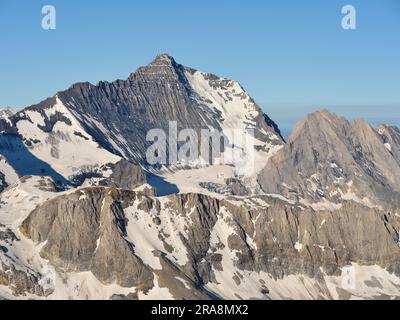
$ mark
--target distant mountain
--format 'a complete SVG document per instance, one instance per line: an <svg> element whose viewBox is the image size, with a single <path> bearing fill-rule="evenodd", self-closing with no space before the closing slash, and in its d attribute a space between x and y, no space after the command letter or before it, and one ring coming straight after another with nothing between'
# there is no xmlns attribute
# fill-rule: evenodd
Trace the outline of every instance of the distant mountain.
<svg viewBox="0 0 400 320"><path fill-rule="evenodd" d="M254 129L256 138L261 142L257 149L266 154L284 142L276 124L263 113L253 100L236 81L229 80L179 65L170 55L163 54L158 56L148 65L131 74L127 80L119 80L112 82L99 82L96 86L89 83L78 83L37 105L31 106L0 122L0 129L3 133L0 142L0 152L19 175L34 174L39 173L52 176L59 180L72 181L77 177L98 175L101 167L118 161L122 158L143 167L148 166L145 158L146 150L151 143L146 140L146 133L153 128L158 128L168 132L169 121L176 121L178 129L191 128L199 131L210 127L223 133L228 129ZM29 167L24 165L29 160Z"/></svg>
<svg viewBox="0 0 400 320"><path fill-rule="evenodd" d="M211 127L216 129L252 127L257 130L258 136L266 142L274 142L276 135L280 140L280 134L277 127L261 110L237 82L218 77L212 74L197 71L179 64L169 55L163 54L158 56L148 65L131 74L127 80L118 80L111 83L101 82L95 86L88 83L75 84L68 90L58 94L59 98L81 122L87 132L97 140L103 147L132 161L143 162L144 151L147 145L145 138L147 131L152 128L159 128L167 131L169 121L177 121L179 129L186 128L199 129Z"/></svg>
<svg viewBox="0 0 400 320"><path fill-rule="evenodd" d="M5 119L13 115L16 111L17 110L7 107L5 108L0 108L0 119Z"/></svg>
<svg viewBox="0 0 400 320"><path fill-rule="evenodd" d="M264 192L280 194L290 199L306 205L311 203L315 207L334 207L340 205L345 200L352 200L363 204L369 207L382 207L392 209L400 207L400 155L399 151L400 133L399 128L380 125L375 129L362 119L351 122L323 109L307 116L297 124L286 145L273 156L260 174L258 180Z"/></svg>
<svg viewBox="0 0 400 320"><path fill-rule="evenodd" d="M59 192L50 180L34 177L23 180L2 193L0 242L7 254L0 254L0 283L9 287L9 291L0 288L0 297L16 298L80 299L84 298L153 299L346 299L353 297L374 299L400 297L400 248L398 242L399 219L396 215L369 208L351 201L345 202L340 210L331 211L307 209L287 204L279 199L265 196L219 200L202 194L179 194L158 198L135 191L120 189L95 187Z"/></svg>
<svg viewBox="0 0 400 320"><path fill-rule="evenodd" d="M363 120L349 121L325 110L304 116L285 143L277 126L258 106L237 82L182 66L169 55L162 54L124 80L92 84L78 83L46 100L12 114L5 112L0 123L0 299L352 299L400 299L400 131L397 127L380 125L375 129ZM197 161L160 165L148 164L145 153L151 142L145 139L149 129L163 129L167 134L170 121L176 121L178 129L192 128L198 133L210 128L221 132L228 142L223 151L249 152L246 142L229 140L229 130L238 129L246 134L250 128L255 131L253 170L247 170L250 163L235 165L214 161L208 164Z"/></svg>

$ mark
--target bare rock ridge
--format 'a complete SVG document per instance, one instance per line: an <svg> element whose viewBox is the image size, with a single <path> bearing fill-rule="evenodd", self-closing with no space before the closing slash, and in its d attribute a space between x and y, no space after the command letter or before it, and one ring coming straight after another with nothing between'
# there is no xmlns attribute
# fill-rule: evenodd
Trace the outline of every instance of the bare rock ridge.
<svg viewBox="0 0 400 320"><path fill-rule="evenodd" d="M176 121L179 130L186 128L198 130L211 127L224 133L228 128L251 128L255 130L255 136L264 144L259 147L268 152L273 146L284 144L277 126L257 105L237 82L192 69L179 64L169 55L163 54L158 56L148 65L131 74L127 80L117 80L113 82L99 82L96 86L89 83L78 83L48 99L0 120L0 152L12 170L1 169L1 172L7 171L8 177L1 178L5 186L15 181L15 176L34 174L51 176L63 182L83 183L86 178L94 177L101 178L104 167L118 162L121 158L146 168L145 153L151 142L146 141L146 133L154 127L168 132L169 121ZM23 165L29 162L29 166Z"/></svg>
<svg viewBox="0 0 400 320"><path fill-rule="evenodd" d="M290 199L304 203L328 203L339 204L344 200L354 200L370 207L379 206L394 209L400 206L400 190L399 131L396 127L379 126L375 129L363 120L357 120L350 122L323 109L307 116L297 124L286 145L273 156L260 174L258 180L263 190L267 193L281 194Z"/></svg>
<svg viewBox="0 0 400 320"><path fill-rule="evenodd" d="M204 195L190 194L175 195L161 201L136 192L97 188L81 189L71 194L54 198L36 208L21 225L22 233L37 243L44 243L40 255L64 272L89 270L104 284L116 282L124 287L135 287L136 294L140 291L145 293L152 289L154 277L171 291L176 299L189 296L205 299L207 291L216 286L215 296L221 295L217 285L225 286L230 282L239 288L246 285L246 274L250 273L259 280L263 279L262 274L268 274L274 279L282 279L291 275L301 275L315 279L318 284L315 298L319 295L326 298L330 297L323 277L341 275L341 268L352 263L364 265L378 265L400 276L400 251L398 234L400 219L395 215L368 208L353 202L346 202L339 211L315 211L311 209L304 210L275 203L267 208L249 209L239 207L225 200L217 200ZM252 297L267 296L260 281L258 286L250 286ZM149 247L145 244L148 230L152 232L151 238L158 239L159 246ZM175 276L186 280L187 286L181 286L170 277L172 271ZM139 228L146 228L141 235L134 234Z"/></svg>
<svg viewBox="0 0 400 320"><path fill-rule="evenodd" d="M123 238L126 234L124 216L121 211L123 206L127 206L127 202L135 199L126 199L126 192L110 189L108 193L101 189L83 189L72 194L51 200L33 211L20 227L23 233L38 242L48 241L42 250L43 257L49 260L52 264L65 271L76 271L91 270L98 278L107 283L111 283L115 281L122 286L135 287L140 284L142 288L146 289L152 281L152 273L143 265L142 261L133 254L133 247ZM114 197L118 197L118 202L114 202Z"/></svg>
<svg viewBox="0 0 400 320"><path fill-rule="evenodd" d="M94 187L79 190L71 194L54 198L35 209L21 225L21 230L24 235L39 243L46 242L41 251L41 256L49 261L53 265L64 272L80 272L89 270L101 281L105 284L117 283L118 285L146 293L152 288L155 275L163 282L169 283L172 287L171 291L181 295L176 297L181 299L189 297L206 299L208 295L201 289L202 279L198 273L197 261L203 257L208 249L209 231L216 219L216 201L200 195L185 196L174 198L171 204L172 212L177 215L186 215L185 206L194 206L199 213L192 215L194 226L185 242L190 250L191 261L179 269L175 261L166 258L167 253L174 250L163 237L183 237L182 234L167 235L168 230L162 230L153 237L158 237L163 245L162 252L156 249L144 253L159 259L162 266L161 271L151 269L150 265L146 265L135 253L140 244L134 242L127 230L128 224L141 223L131 220L140 212L149 216L149 220L156 225L161 224L160 217L161 203L156 199L150 198L141 193L125 190ZM175 275L184 278L190 285L185 286L173 279ZM137 211L130 211L134 207Z"/></svg>
<svg viewBox="0 0 400 320"><path fill-rule="evenodd" d="M247 107L256 109L256 115L251 118L242 120L255 121L258 136L262 136L265 140L271 140L265 133L272 132L280 137L279 129L273 121L268 118L240 86L236 88L238 83L207 73L202 73L179 64L170 56L166 54L160 54L149 65L140 68L129 76L128 80L118 80L111 83L101 82L95 86L87 84L76 84L68 90L58 94L59 98L63 101L78 118L88 121L82 121L86 131L95 138L103 147L128 159L135 162L143 162L144 151L148 145L145 138L146 132L152 128L159 128L168 131L168 125L170 121L176 121L179 129L187 128L202 129L210 127L220 130L225 118L220 109L209 104L218 104L218 101L211 101L194 86L199 82L203 82L222 99L221 106L235 99L243 105L235 106L239 108ZM98 121L102 126L95 126ZM122 136L119 140L118 133Z"/></svg>
<svg viewBox="0 0 400 320"><path fill-rule="evenodd" d="M309 114L297 124L287 142L281 137L278 127L257 105L238 82L180 65L169 55L163 53L147 65L130 74L127 79L95 84L78 83L48 99L13 114L9 113L0 116L0 298L101 299L345 299L353 298L400 299L400 130L393 126L380 125L374 128L363 120L349 121L326 110ZM256 173L248 177L234 172L231 166L204 166L199 169L196 164L165 168L173 182L191 191L174 188L174 192L157 196L149 181L166 179L163 173L145 162L145 153L150 142L146 141L147 130L158 128L168 132L169 121L177 121L178 129L191 128L197 130L212 127L226 134L231 129L254 129L256 137ZM345 286L342 282L347 267L356 273L354 286Z"/></svg>

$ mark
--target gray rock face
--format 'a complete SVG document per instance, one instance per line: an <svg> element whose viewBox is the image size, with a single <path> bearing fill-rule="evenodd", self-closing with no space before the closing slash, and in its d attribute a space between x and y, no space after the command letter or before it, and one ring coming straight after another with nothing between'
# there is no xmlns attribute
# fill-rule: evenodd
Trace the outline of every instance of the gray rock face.
<svg viewBox="0 0 400 320"><path fill-rule="evenodd" d="M153 288L155 274L158 279L158 285L168 289L175 298L191 297L195 299L207 299L213 295L204 289L213 284L221 284L221 275L233 271L226 268L226 259L230 260L236 271L231 280L239 287L248 273L266 273L278 280L290 275L304 275L321 282L325 275L338 276L341 272L341 268L352 263L363 265L377 265L400 276L400 251L399 240L400 220L398 215L369 208L354 202L345 202L339 211L317 211L286 205L280 202L270 203L268 207L248 208L234 204L228 200L218 200L208 196L195 194L184 194L171 196L162 201L136 192L97 187L81 190L49 200L34 210L21 226L22 233L36 242L46 242L40 255L63 272L90 270L101 282L108 284L113 282L145 292ZM132 223L143 229L151 228L152 235L145 232L141 238L133 240L128 230ZM143 252L147 237L158 238L163 246ZM182 243L187 261L181 264L175 256ZM148 255L154 255L160 262L160 267L156 268L149 261ZM269 290L260 284L260 289L267 297ZM327 296L326 289L321 289L320 295ZM234 253L232 257L226 256L227 252Z"/></svg>
<svg viewBox="0 0 400 320"><path fill-rule="evenodd" d="M131 244L124 239L126 233L124 217L121 210L131 199L126 197L131 193L112 189L105 191L101 188L93 188L80 191L51 200L33 211L21 226L21 231L27 236L37 242L48 241L41 252L42 256L47 259L54 265L62 270L69 271L90 271L103 282L108 283L116 282L122 286L137 287L144 290L148 289L153 277L150 271L135 254Z"/></svg>
<svg viewBox="0 0 400 320"><path fill-rule="evenodd" d="M105 180L99 167L117 163L117 156L146 168L154 169L146 160L146 150L154 142L145 140L149 129L162 129L168 135L170 122L176 122L178 131L188 128L195 130L201 137L201 129L213 128L227 137L227 128L236 129L254 129L256 137L264 143L263 147L267 152L272 146L284 144L277 126L259 107L237 82L194 70L179 64L170 56L163 54L158 56L148 65L131 74L128 79L111 82L99 82L96 86L89 83L78 83L48 99L20 111L6 119L0 119L0 154L6 158L19 176L28 175L48 175L65 184L80 185L87 179ZM112 184L124 175L121 170L130 170L127 166L119 164L113 177L107 181ZM93 150L93 160L86 154L69 152L79 145L85 146L81 150ZM6 187L4 174L7 170L0 166L0 183ZM132 182L124 180L121 185L132 186ZM109 153L116 155L112 162L105 159L112 157ZM99 144L100 148L96 151L94 144Z"/></svg>
<svg viewBox="0 0 400 320"><path fill-rule="evenodd" d="M265 115L237 82L194 70L176 63L172 57L164 54L131 74L128 79L96 84L79 83L49 99L0 120L0 190L6 188L11 180L22 176L17 184L7 189L0 207L4 224L0 224L0 284L10 288L13 295L51 296L62 293L71 298L70 285L84 287L73 275L94 274L101 286L119 287L108 296L114 299L135 299L156 293L177 299L242 298L289 298L293 297L334 298L329 277L340 277L344 267L352 264L369 267L373 275L362 282L373 292L372 298L400 297L400 130L395 127L380 125L375 129L362 120L350 122L324 110L309 115L298 124L286 145L275 123ZM222 131L238 127L255 129L256 138L262 142L256 148L276 150L285 145L270 158L257 178L259 186L247 185L240 175L217 182L204 181L199 183L203 189L218 195L218 199L195 193L155 197L152 191L133 191L147 183L144 169L153 169L145 162L145 152L150 143L145 140L148 130L156 128L168 131L169 121L177 121L178 129L191 128L197 130L211 127ZM59 283L56 292L45 290L41 284L43 265L51 264L65 283ZM349 298L360 293L352 293L338 286L337 279L331 282L339 298ZM33 257L24 257L33 244L26 237L41 245ZM50 175L53 179L42 177L36 184L28 183L29 175ZM22 204L27 198L35 204L28 211ZM11 214L16 207L18 211L18 219ZM93 187L77 189L84 183Z"/></svg>
<svg viewBox="0 0 400 320"><path fill-rule="evenodd" d="M21 266L19 262L9 251L15 243L21 241L11 229L0 223L0 285L7 286L14 296L25 296L28 294L39 296L49 296L53 291L53 289L49 287L43 287L43 278L41 274L26 266Z"/></svg>
<svg viewBox="0 0 400 320"><path fill-rule="evenodd" d="M206 189L214 193L215 193L227 196L248 196L252 194L252 191L247 187L245 183L236 178L227 178L229 179L225 179L224 184L220 184L209 182L200 182L199 184L201 187Z"/></svg>
<svg viewBox="0 0 400 320"><path fill-rule="evenodd" d="M7 184L6 179L4 173L0 172L0 192L4 190L8 185L8 182Z"/></svg>
<svg viewBox="0 0 400 320"><path fill-rule="evenodd" d="M35 111L41 114L45 123L40 129L49 133L57 122L69 123L69 119L59 112L49 117L44 110L56 104L58 98L78 120L88 134L104 148L133 162L144 162L145 151L149 144L146 140L146 135L149 129L156 128L162 129L168 132L169 121L176 121L179 129L190 128L198 130L211 127L217 130L221 130L221 125L224 121L218 109L209 107L206 100L193 88L187 78L188 74L192 74L196 71L176 63L174 59L166 54L158 55L148 66L139 68L136 72L132 73L127 80L119 80L112 82L99 82L96 86L89 83L79 83L75 84L65 91L58 93L56 97L50 98L36 105L30 107L10 118L10 122L4 121L0 122L0 129L7 133L19 135L16 125L19 121L29 119L25 111ZM283 143L278 128L247 95L244 90L237 92L231 87L236 83L230 80L223 79L211 74L205 74L205 81L209 82L210 88L226 91L225 104L236 97L249 102L257 113L254 118L245 120L255 122L256 136L265 141L276 143ZM277 135L277 139L271 139L267 132Z"/></svg>
<svg viewBox="0 0 400 320"><path fill-rule="evenodd" d="M381 138L387 150L391 153L398 163L400 163L400 130L398 127L392 126L380 125L377 127L377 131Z"/></svg>
<svg viewBox="0 0 400 320"><path fill-rule="evenodd" d="M24 296L27 294L32 294L38 296L47 296L52 293L52 290L47 290L42 287L39 282L41 278L41 275L32 271L26 271L18 270L13 264L7 265L2 262L0 266L0 285L8 286L11 290L14 296Z"/></svg>
<svg viewBox="0 0 400 320"><path fill-rule="evenodd" d="M127 80L118 80L111 83L101 82L96 86L86 83L81 83L74 85L68 90L58 94L60 98L83 124L87 132L97 140L104 148L135 162L145 163L144 159L145 151L149 144L146 140L146 133L153 128L158 128L168 132L168 125L170 121L177 121L178 130L190 128L198 131L210 127L221 131L221 115L218 110L208 107L204 98L197 93L188 80L187 74L193 74L195 70L180 65L170 56L163 54L158 56L147 66L139 68L136 72L132 73ZM280 137L279 130L274 122L265 115L258 106L254 105L259 114L255 120L258 137L263 136L265 141L270 140L261 129L275 134ZM211 74L207 74L209 85L215 89L229 90L232 81L223 79ZM115 149L110 142L109 135L122 152ZM107 131L101 130L92 120L100 123Z"/></svg>
<svg viewBox="0 0 400 320"><path fill-rule="evenodd" d="M328 275L339 274L341 267L348 265L352 262L364 265L371 265L376 264L400 274L400 248L398 242L399 218L393 214L380 212L374 209L370 209L353 202L346 202L340 210L332 211L315 211L310 209L302 210L287 206L277 204L265 209L260 209L255 212L230 207L238 230L240 228L247 232L231 237L231 249L241 251L238 255L237 268L246 270L265 271L278 278L292 274L303 274L312 277L318 277L322 275L321 270ZM247 245L245 233L249 235L255 243L257 250L253 250ZM255 215L258 216L254 225L248 223Z"/></svg>
<svg viewBox="0 0 400 320"><path fill-rule="evenodd" d="M123 210L136 202L140 202L140 210L145 210L149 214L152 209L160 210L160 203L140 193L124 190L97 188L86 188L67 195L50 200L33 211L21 226L21 230L24 235L39 243L46 241L40 255L63 272L78 272L90 270L100 281L106 284L116 283L122 286L146 292L153 287L153 270L135 255L135 245L126 239L127 235L126 229L127 219ZM177 196L171 200L171 206L180 215L187 211L183 207L191 204L199 208L192 216L197 226L196 230L192 230L189 240L193 262L181 270L172 262L160 255L164 271L154 271L158 275L160 284L167 284L170 288L172 293L178 298L207 299L208 295L199 288L202 284L194 261L201 260L208 248L208 239L210 226L212 219L211 212L215 211L216 201L200 195L187 198ZM186 278L187 284L183 285L175 276Z"/></svg>
<svg viewBox="0 0 400 320"><path fill-rule="evenodd" d="M0 227L3 227L4 229L5 230L0 230L0 241L3 241L9 244L13 242L14 241L18 240L17 236L14 233L11 229L7 228L4 228L5 227L0 224Z"/></svg>
<svg viewBox="0 0 400 320"><path fill-rule="evenodd" d="M144 172L140 167L123 159L115 164L109 165L112 172L110 176L100 182L100 186L101 185L118 188L127 189L134 189L146 183L147 181L146 176Z"/></svg>
<svg viewBox="0 0 400 320"><path fill-rule="evenodd" d="M400 204L400 190L399 133L397 128L381 126L376 130L363 120L357 120L350 122L324 110L309 115L297 124L286 146L270 159L258 178L261 188L267 193L281 194L288 198L305 202L321 202L328 201L339 204L344 199L352 199L371 206L376 205L391 208L398 208Z"/></svg>

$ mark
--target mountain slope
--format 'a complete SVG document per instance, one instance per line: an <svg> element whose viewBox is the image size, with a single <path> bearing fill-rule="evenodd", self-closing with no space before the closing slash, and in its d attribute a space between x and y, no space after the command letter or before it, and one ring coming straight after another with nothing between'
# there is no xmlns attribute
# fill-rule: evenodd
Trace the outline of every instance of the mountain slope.
<svg viewBox="0 0 400 320"><path fill-rule="evenodd" d="M357 120L350 122L327 111L323 110L307 116L297 124L287 144L273 156L258 177L258 181L265 193L281 194L288 198L306 204L311 204L335 208L344 200L353 200L371 207L375 206L393 208L398 208L400 204L400 190L399 133L397 128L380 126L376 130L363 120Z"/></svg>
<svg viewBox="0 0 400 320"><path fill-rule="evenodd" d="M153 128L158 128L168 132L169 121L176 121L178 129L191 128L195 130L205 129L211 127L217 130L228 128L236 129L253 128L257 131L256 135L260 140L274 144L281 144L282 140L276 125L265 115L237 82L221 78L211 74L199 72L179 64L170 56L163 54L156 57L149 65L140 68L129 76L128 80L118 80L111 83L101 82L95 86L88 83L76 84L66 91L59 93L58 96L84 126L86 131L95 138L105 148L129 160L141 163L145 162L144 156L146 148L150 145L146 140L146 133Z"/></svg>
<svg viewBox="0 0 400 320"><path fill-rule="evenodd" d="M111 298L117 296L145 299L157 298L180 299L206 299L218 297L232 299L280 299L293 298L308 299L356 297L372 298L387 297L399 297L400 276L399 216L366 208L359 204L348 202L335 212L296 208L270 199L261 207L250 209L227 200L218 200L205 195L185 194L157 198L133 191L96 187L56 193L51 181L30 178L1 195L6 207L0 209L0 222L3 230L7 230L7 237L0 237L0 245L7 254L0 254L2 269L0 278L7 287L0 286L0 296L6 296L9 285L15 297L48 298ZM17 221L7 220L7 207L13 205L14 197L21 199L26 195L17 193L19 189L28 190L32 194L41 194L49 200L38 200L41 204L34 209L24 208ZM349 266L356 275L351 286L344 284ZM32 280L12 288L22 275ZM370 225L375 229L371 235Z"/></svg>
<svg viewBox="0 0 400 320"><path fill-rule="evenodd" d="M121 158L101 148L83 129L80 124L59 99L55 97L47 108L41 106L27 108L8 118L8 120L0 123L2 131L0 135L0 153L19 176L30 175L49 175L63 183L71 182L74 177L93 170L109 163L117 163Z"/></svg>
<svg viewBox="0 0 400 320"><path fill-rule="evenodd" d="M299 122L286 144L275 123L266 116L237 82L182 66L163 53L146 66L131 74L128 79L96 84L79 83L38 104L4 117L0 124L0 299L351 299L395 299L400 297L400 133L399 128L381 125L376 128L361 120L350 122L324 110L309 115ZM211 166L201 161L170 163L164 166L152 165L146 162L146 151L150 144L145 138L150 129L161 129L168 133L170 121L176 121L178 130L191 127L199 134L206 128L220 131L228 140L222 155L215 156ZM219 163L220 158L232 150L245 155L254 151L254 163L247 161L237 164ZM255 134L254 145L247 149L246 142L230 140L230 131L235 129L249 136L252 128ZM148 184L165 188L156 192Z"/></svg>
<svg viewBox="0 0 400 320"><path fill-rule="evenodd" d="M189 128L195 130L201 137L201 130L211 128L218 131L230 139L229 130L239 130L246 133L249 128L255 131L257 170L261 169L265 160L283 144L278 128L261 110L237 82L221 78L211 74L199 72L176 63L172 57L164 54L158 56L148 65L131 74L127 80L119 80L112 82L99 82L96 86L89 83L79 83L38 104L24 109L0 121L0 153L18 176L31 175L48 175L65 184L81 184L88 178L111 174L107 168L123 159L151 170L155 168L146 162L146 150L153 143L145 139L149 129L161 129L168 134L170 121L176 122L178 130ZM3 188L15 181L15 173L9 174L9 168L4 165L0 169L2 173ZM246 142L230 142L228 147L240 152L246 148ZM200 164L199 160L194 160L190 165L196 166ZM242 167L238 166L238 174L244 174ZM169 163L170 168L180 163ZM182 165L188 165L185 161Z"/></svg>

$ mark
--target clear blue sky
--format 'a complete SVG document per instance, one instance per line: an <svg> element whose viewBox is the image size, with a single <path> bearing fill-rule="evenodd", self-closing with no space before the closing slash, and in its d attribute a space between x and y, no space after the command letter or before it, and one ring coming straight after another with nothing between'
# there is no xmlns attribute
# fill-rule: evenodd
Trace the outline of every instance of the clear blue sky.
<svg viewBox="0 0 400 320"><path fill-rule="evenodd" d="M364 117L372 122L381 120L400 125L400 0L394 0L258 0L185 0L109 1L45 0L0 0L0 106L25 106L38 102L75 82L124 79L139 66L147 64L157 53L168 52L180 63L240 81L267 113L282 126L289 126L306 112L325 107L349 117ZM357 10L357 31L346 31L341 28L341 7L346 4L353 4ZM41 7L46 4L53 4L57 10L57 30L45 31L41 28Z"/></svg>

